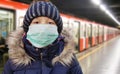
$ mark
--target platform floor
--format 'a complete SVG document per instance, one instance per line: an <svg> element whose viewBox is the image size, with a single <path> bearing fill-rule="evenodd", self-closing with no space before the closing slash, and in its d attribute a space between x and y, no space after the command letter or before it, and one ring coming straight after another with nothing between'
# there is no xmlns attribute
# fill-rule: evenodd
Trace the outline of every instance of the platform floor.
<svg viewBox="0 0 120 74"><path fill-rule="evenodd" d="M87 55L87 57L81 56L84 58L80 59L79 60L79 61L83 71L83 74L120 74L120 36L117 37L109 41L99 45L100 46L91 50L92 54L89 52L84 55L88 54Z"/></svg>

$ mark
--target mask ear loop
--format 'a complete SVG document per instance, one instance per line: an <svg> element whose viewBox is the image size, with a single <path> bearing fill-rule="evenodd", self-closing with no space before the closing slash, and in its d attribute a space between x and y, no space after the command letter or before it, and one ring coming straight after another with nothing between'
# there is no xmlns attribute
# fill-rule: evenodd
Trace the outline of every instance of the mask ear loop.
<svg viewBox="0 0 120 74"><path fill-rule="evenodd" d="M22 38L27 34L25 33L23 33Z"/></svg>
<svg viewBox="0 0 120 74"><path fill-rule="evenodd" d="M62 40L64 41L65 37L64 37L60 35L59 35L57 39L57 41L54 45L54 43L50 44L53 46L58 43Z"/></svg>
<svg viewBox="0 0 120 74"><path fill-rule="evenodd" d="M29 40L26 39L27 35L25 32L22 37L22 40L24 38L34 47Z"/></svg>
<svg viewBox="0 0 120 74"><path fill-rule="evenodd" d="M34 49L38 49L40 49L36 47L31 44L29 40L26 39L27 34L25 32L22 37L22 40L25 40L25 41L23 41L23 45L25 46L25 42L27 41ZM37 51L38 51L39 50L37 50Z"/></svg>
<svg viewBox="0 0 120 74"><path fill-rule="evenodd" d="M63 36L59 35L58 42L61 40L64 40L66 38Z"/></svg>

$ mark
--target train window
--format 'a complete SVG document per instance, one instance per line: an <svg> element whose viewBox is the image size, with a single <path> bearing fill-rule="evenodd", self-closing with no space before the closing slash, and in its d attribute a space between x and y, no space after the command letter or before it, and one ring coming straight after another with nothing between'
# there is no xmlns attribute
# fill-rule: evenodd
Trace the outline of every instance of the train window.
<svg viewBox="0 0 120 74"><path fill-rule="evenodd" d="M23 25L23 21L24 17L22 16L21 15L18 19L18 25L21 26Z"/></svg>
<svg viewBox="0 0 120 74"><path fill-rule="evenodd" d="M94 26L94 37L96 37L96 23Z"/></svg>
<svg viewBox="0 0 120 74"><path fill-rule="evenodd" d="M0 9L0 45L4 44L5 40L7 36L10 31L13 31L14 27L14 12L8 10Z"/></svg>
<svg viewBox="0 0 120 74"><path fill-rule="evenodd" d="M63 28L68 28L69 24L70 23L63 22Z"/></svg>
<svg viewBox="0 0 120 74"><path fill-rule="evenodd" d="M73 28L75 23L74 22L74 21L70 19L69 22L69 27L72 29Z"/></svg>
<svg viewBox="0 0 120 74"><path fill-rule="evenodd" d="M80 33L80 38L82 38L82 32L83 34L82 30L83 32L82 28L83 30L82 26L82 22L81 21L80 26L79 33L80 31L79 35Z"/></svg>
<svg viewBox="0 0 120 74"><path fill-rule="evenodd" d="M101 37L103 34L103 26L101 26Z"/></svg>
<svg viewBox="0 0 120 74"><path fill-rule="evenodd" d="M68 28L69 24L69 22L68 18L62 17L63 23L63 27Z"/></svg>
<svg viewBox="0 0 120 74"><path fill-rule="evenodd" d="M82 38L86 37L85 24L83 21L80 26L80 38Z"/></svg>
<svg viewBox="0 0 120 74"><path fill-rule="evenodd" d="M102 34L102 27L103 26L99 25L99 36L103 35Z"/></svg>
<svg viewBox="0 0 120 74"><path fill-rule="evenodd" d="M86 26L86 37L91 37L91 33L90 24L87 23Z"/></svg>
<svg viewBox="0 0 120 74"><path fill-rule="evenodd" d="M94 23L92 26L92 37L95 37L96 33L96 28Z"/></svg>
<svg viewBox="0 0 120 74"><path fill-rule="evenodd" d="M87 39L88 35L88 27L86 23L85 25L85 36Z"/></svg>
<svg viewBox="0 0 120 74"><path fill-rule="evenodd" d="M101 37L103 34L103 26L101 26Z"/></svg>

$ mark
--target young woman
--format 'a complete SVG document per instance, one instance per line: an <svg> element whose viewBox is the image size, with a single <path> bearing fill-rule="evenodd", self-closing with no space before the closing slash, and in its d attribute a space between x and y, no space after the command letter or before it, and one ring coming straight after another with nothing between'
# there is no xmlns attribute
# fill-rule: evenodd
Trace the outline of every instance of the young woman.
<svg viewBox="0 0 120 74"><path fill-rule="evenodd" d="M76 58L73 51L74 45L73 41L72 43L72 38L68 31L67 30L63 30L62 32L63 25L62 20L60 16L59 12L56 7L56 6L51 3L51 2L50 2L39 1L32 3L28 9L24 18L23 25L23 27L17 29L16 31L12 32L8 38L7 42L9 50L9 59L6 64L4 69L3 74L82 74L82 71L80 67L79 63Z"/></svg>

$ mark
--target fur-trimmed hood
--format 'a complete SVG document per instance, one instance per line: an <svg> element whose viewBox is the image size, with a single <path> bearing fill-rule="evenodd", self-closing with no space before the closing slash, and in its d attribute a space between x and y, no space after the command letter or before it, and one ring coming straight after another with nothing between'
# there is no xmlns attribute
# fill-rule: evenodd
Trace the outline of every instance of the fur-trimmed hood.
<svg viewBox="0 0 120 74"><path fill-rule="evenodd" d="M10 33L7 39L7 44L9 49L8 54L9 52L9 57L13 62L14 63L17 65L22 65L20 64L25 65L26 65L32 62L30 61L33 60L34 62L34 59L27 54L24 49L22 38L24 33L24 31L22 27L19 27L18 29ZM63 29L62 33L60 34L65 37L64 42L65 40L65 45L64 49L60 55L55 57L52 61L53 65L57 62L59 62L63 64L64 65L70 65L72 61L72 59L74 56L73 57L74 49L74 45L73 38L69 30L70 29L65 29L67 28Z"/></svg>

